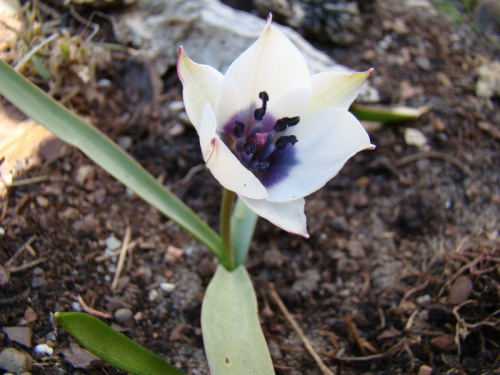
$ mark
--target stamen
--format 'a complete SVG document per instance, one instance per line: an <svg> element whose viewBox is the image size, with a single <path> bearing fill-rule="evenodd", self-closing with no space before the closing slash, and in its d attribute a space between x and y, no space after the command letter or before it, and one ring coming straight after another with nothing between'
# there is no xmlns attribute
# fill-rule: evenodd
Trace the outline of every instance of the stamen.
<svg viewBox="0 0 500 375"><path fill-rule="evenodd" d="M254 112L254 116L255 120L260 121L261 121L265 114L267 109L267 102L269 101L269 97L267 93L268 92L263 91L259 93L259 97L262 101L262 107L255 110Z"/></svg>
<svg viewBox="0 0 500 375"><path fill-rule="evenodd" d="M277 140L275 143L276 148L281 149L285 148L288 143L289 145L289 142L292 146L298 141L295 135L292 135L288 136L283 136L277 139Z"/></svg>
<svg viewBox="0 0 500 375"><path fill-rule="evenodd" d="M300 121L300 117L298 116L294 116L296 117L285 117L277 120L276 125L275 123L274 130L277 132L283 132L289 126L293 126L297 125Z"/></svg>
<svg viewBox="0 0 500 375"><path fill-rule="evenodd" d="M246 155L251 155L255 154L258 149L258 143L256 140L255 142L246 148L244 152L245 152Z"/></svg>
<svg viewBox="0 0 500 375"><path fill-rule="evenodd" d="M241 122L239 121L235 121L233 131L234 135L238 138L242 138L241 137L243 134L245 129L245 125Z"/></svg>

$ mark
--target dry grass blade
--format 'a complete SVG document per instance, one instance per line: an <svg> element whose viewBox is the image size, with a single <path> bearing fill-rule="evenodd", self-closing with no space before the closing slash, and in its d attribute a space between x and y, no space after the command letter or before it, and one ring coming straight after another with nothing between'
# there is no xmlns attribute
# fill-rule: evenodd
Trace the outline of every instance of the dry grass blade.
<svg viewBox="0 0 500 375"><path fill-rule="evenodd" d="M118 262L117 269L114 276L111 287L113 291L116 289L121 272L122 271L129 246L131 234L131 230L130 226L127 226L124 237L121 250L120 249L120 254Z"/></svg>
<svg viewBox="0 0 500 375"><path fill-rule="evenodd" d="M269 294L273 301L276 303L287 320L292 326L295 331L298 335L301 340L309 353L314 359L320 368L324 375L335 375L335 373L330 370L323 361L313 347L311 343L302 330L295 319L293 317L288 310L277 293L273 285L271 284Z"/></svg>
<svg viewBox="0 0 500 375"><path fill-rule="evenodd" d="M410 155L406 157L400 159L396 164L397 167L399 167L421 159L427 158L432 159L441 159L447 161L451 163L461 170L465 175L469 177L473 177L474 175L472 171L458 159L448 154L440 152L430 151L428 152L422 152Z"/></svg>

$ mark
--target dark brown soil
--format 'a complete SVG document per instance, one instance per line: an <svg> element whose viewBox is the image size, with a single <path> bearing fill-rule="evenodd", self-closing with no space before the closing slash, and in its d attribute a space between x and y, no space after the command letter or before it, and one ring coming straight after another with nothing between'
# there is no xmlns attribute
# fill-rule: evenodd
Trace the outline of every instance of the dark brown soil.
<svg viewBox="0 0 500 375"><path fill-rule="evenodd" d="M350 48L321 47L339 62L358 70L376 67L370 82L380 91L384 105L430 106L430 111L416 122L375 127L370 132L377 150L356 155L330 183L307 199L306 211L311 238L306 240L283 232L260 219L247 265L257 290L262 324L278 374L320 374L319 369L266 291L271 282L328 366L340 374L424 374L427 365L436 374L500 374L500 183L499 98L479 99L474 91L480 63L499 59L498 46L473 30L468 14L456 25L444 15L427 8L410 8L399 1L379 1L372 13L364 14L365 24L359 43ZM11 271L10 279L0 290L0 327L28 324L33 333L33 346L44 342L55 348L53 356L44 356L13 342L0 332L0 347L14 347L31 355L36 361L32 374L74 374L76 369L65 359L72 339L52 320L54 311L74 311L79 296L92 308L112 316L118 308L130 308L134 317L122 324L106 320L135 340L191 374L208 374L200 327L200 310L203 294L216 266L212 256L178 227L135 196L76 149L55 142L42 148L43 163L17 177L17 181L41 176L43 181L10 188L4 200L1 226L6 232L0 241L0 264ZM90 102L83 94L73 99L73 108L118 142L131 142L127 151L154 175L163 178L166 185L216 229L221 189L203 165L196 132L181 121L170 103L181 100L181 87L173 72L164 77L165 89L160 98L153 98L149 85L142 85L141 74L147 74L146 66L116 51L113 66L99 72L99 78L108 78L112 85ZM131 228L131 239L137 244L128 258L116 291L111 289L117 258L101 259L109 236L122 240L127 226ZM405 143L405 129L418 128L428 139L426 150ZM122 373L98 361L82 371L89 374ZM8 260L27 242L34 252L24 250L7 265ZM161 283L175 283L174 292L162 291ZM175 247L184 253L178 258Z"/></svg>

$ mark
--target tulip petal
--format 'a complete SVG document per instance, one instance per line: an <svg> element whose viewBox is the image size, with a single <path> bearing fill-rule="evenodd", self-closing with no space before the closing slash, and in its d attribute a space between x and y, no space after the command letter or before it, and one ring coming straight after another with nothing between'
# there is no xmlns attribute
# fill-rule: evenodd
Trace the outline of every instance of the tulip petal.
<svg viewBox="0 0 500 375"><path fill-rule="evenodd" d="M209 102L213 108L215 104L216 94L219 86L222 81L224 76L211 66L194 63L187 55L180 46L177 64L177 69L178 75L183 85L183 99L187 114L197 131L198 131L203 109L206 102Z"/></svg>
<svg viewBox="0 0 500 375"><path fill-rule="evenodd" d="M228 69L220 88L216 103L215 111L220 132L233 115L242 111L253 113L254 109L258 108L263 104L257 95L264 90L269 95L268 110L276 119L288 116L300 116L306 111L311 95L311 82L308 67L301 53L283 33L270 24L269 20L259 39L236 59ZM291 108L294 113L289 113Z"/></svg>
<svg viewBox="0 0 500 375"><path fill-rule="evenodd" d="M335 71L321 73L311 76L312 88L313 92L309 106L309 111L317 108L331 106L348 109L359 93L363 85L374 69L363 72L352 73L334 72Z"/></svg>
<svg viewBox="0 0 500 375"><path fill-rule="evenodd" d="M264 218L286 231L308 238L309 236L306 224L306 218L304 211L305 200L301 198L291 201L280 203L257 199L252 199L241 196L238 197L253 211L258 215Z"/></svg>
<svg viewBox="0 0 500 375"><path fill-rule="evenodd" d="M267 192L265 188L255 175L243 166L240 162L215 132L217 124L212 108L208 102L204 108L200 125L200 144L206 165L210 170L214 177L227 189L235 192L240 195L256 199L263 199L267 198Z"/></svg>
<svg viewBox="0 0 500 375"><path fill-rule="evenodd" d="M337 174L348 159L361 150L375 148L371 144L367 133L360 123L351 113L344 109L336 107L323 107L315 110L308 114L299 125L293 128L293 133L299 141L293 146L295 163L289 170L286 178L279 180L276 184L268 186L269 200L275 202L284 202L301 198L318 190Z"/></svg>

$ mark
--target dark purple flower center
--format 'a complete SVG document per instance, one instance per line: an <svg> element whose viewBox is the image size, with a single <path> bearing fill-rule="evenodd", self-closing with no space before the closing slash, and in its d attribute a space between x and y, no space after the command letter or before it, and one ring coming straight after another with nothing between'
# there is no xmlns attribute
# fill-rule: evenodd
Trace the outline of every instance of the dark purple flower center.
<svg viewBox="0 0 500 375"><path fill-rule="evenodd" d="M258 95L262 102L261 106L253 111L253 119L247 119L251 116L245 116L246 111L233 117L223 128L222 139L244 166L255 174L266 188L287 176L288 171L296 162L293 146L298 140L295 135L283 134L288 128L296 125L301 121L299 116L281 118L276 120L271 114L267 113L267 104L270 99L266 91L262 91Z"/></svg>

